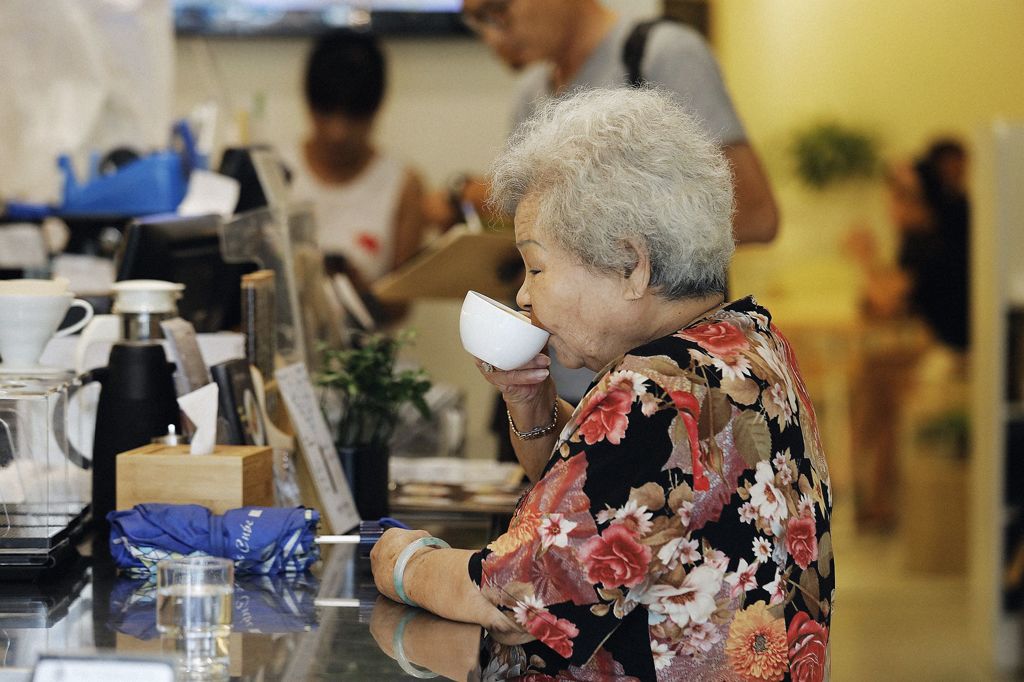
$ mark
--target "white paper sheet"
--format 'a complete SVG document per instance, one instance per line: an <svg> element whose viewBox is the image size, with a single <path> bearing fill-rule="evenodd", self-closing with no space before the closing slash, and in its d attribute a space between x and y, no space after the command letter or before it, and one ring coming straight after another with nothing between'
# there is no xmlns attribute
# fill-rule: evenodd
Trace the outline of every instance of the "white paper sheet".
<svg viewBox="0 0 1024 682"><path fill-rule="evenodd" d="M215 214L227 218L233 214L237 205L240 192L240 183L233 178L210 171L195 168L190 174L188 187L185 196L178 207L177 213L182 216L197 216Z"/></svg>

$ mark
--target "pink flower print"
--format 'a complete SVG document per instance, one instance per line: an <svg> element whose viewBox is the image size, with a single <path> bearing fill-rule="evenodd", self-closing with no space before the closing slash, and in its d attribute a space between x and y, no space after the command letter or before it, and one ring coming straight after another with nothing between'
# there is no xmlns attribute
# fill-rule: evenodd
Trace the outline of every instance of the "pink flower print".
<svg viewBox="0 0 1024 682"><path fill-rule="evenodd" d="M609 589L617 587L631 587L637 585L644 579L651 557L651 549L638 543L632 531L622 524L612 524L600 535L589 540L583 546L579 555L586 569L588 581L595 584L599 583Z"/></svg>
<svg viewBox="0 0 1024 682"><path fill-rule="evenodd" d="M545 516L542 521L538 532L542 543L542 548L546 549L552 546L559 547L566 547L568 544L568 533L572 531L579 523L565 519L564 515L560 513L552 513Z"/></svg>
<svg viewBox="0 0 1024 682"><path fill-rule="evenodd" d="M628 417L633 399L632 391L619 388L612 388L606 393L598 393L591 400L591 408L585 411L579 431L589 446L606 439L611 443L617 445L625 435L628 425Z"/></svg>
<svg viewBox="0 0 1024 682"><path fill-rule="evenodd" d="M802 516L789 520L786 530L786 548L797 564L802 569L806 569L811 562L817 559L818 553L815 522L813 518Z"/></svg>
<svg viewBox="0 0 1024 682"><path fill-rule="evenodd" d="M758 461L756 468L755 478L756 484L750 488L751 501L761 517L772 522L779 522L787 518L788 514L787 504L780 490L774 486L774 473L770 464L765 461Z"/></svg>
<svg viewBox="0 0 1024 682"><path fill-rule="evenodd" d="M732 586L729 596L736 597L745 592L759 587L756 578L756 573L759 565L756 561L752 564L748 564L746 560L741 558L736 572L730 574L725 577L725 582Z"/></svg>
<svg viewBox="0 0 1024 682"><path fill-rule="evenodd" d="M781 570L777 568L775 576L773 580L762 587L770 596L769 605L774 605L782 603L786 597L786 582L783 577Z"/></svg>
<svg viewBox="0 0 1024 682"><path fill-rule="evenodd" d="M728 322L720 321L699 326L679 332L677 336L695 342L711 354L724 358L730 358L749 347L749 342L742 331Z"/></svg>

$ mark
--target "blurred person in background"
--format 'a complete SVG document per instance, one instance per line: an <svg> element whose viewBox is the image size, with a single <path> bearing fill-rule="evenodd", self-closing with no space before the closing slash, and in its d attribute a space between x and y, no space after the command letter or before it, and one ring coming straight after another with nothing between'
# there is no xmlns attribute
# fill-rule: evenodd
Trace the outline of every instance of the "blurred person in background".
<svg viewBox="0 0 1024 682"><path fill-rule="evenodd" d="M349 276L361 292L366 293L370 284L410 258L420 247L425 225L422 210L423 184L417 172L399 159L378 148L373 139L374 124L386 90L386 59L375 36L340 28L318 37L307 59L304 82L305 99L312 125L309 134L286 160L292 172L292 198L312 202L319 240L329 275L339 271Z"/></svg>
<svg viewBox="0 0 1024 682"><path fill-rule="evenodd" d="M913 162L892 164L886 174L891 222L897 233L896 264L885 264L871 232L863 227L852 231L845 246L864 271L863 312L871 331L859 375L854 379L853 424L854 448L868 463L856 469L855 492L858 521L862 527L888 529L897 522L899 478L898 463L902 406L918 386L930 383L950 384L966 381L969 319L969 204L965 184L967 155L963 145L953 139L939 139ZM927 330L924 338L913 334L915 322ZM954 398L950 397L950 410L958 409Z"/></svg>
<svg viewBox="0 0 1024 682"><path fill-rule="evenodd" d="M969 285L969 204L965 184L967 156L963 146L955 140L941 140L931 145L923 157L916 162L914 169L919 179L922 196L930 211L930 219L923 229L904 233L898 260L901 268L908 273L910 284L907 296L909 311L924 320L938 342L954 352L962 353L968 346L969 311L968 307Z"/></svg>
<svg viewBox="0 0 1024 682"><path fill-rule="evenodd" d="M737 203L733 224L734 237L741 243L772 241L778 229L778 212L769 184L727 92L716 61L704 39L693 28L670 20L632 24L596 0L463 0L463 14L465 21L506 65L517 71L524 71L512 113L513 130L546 100L583 88L630 86L629 63L635 61L640 81L665 89L691 109L723 150L733 170ZM451 189L457 199L449 204L456 207L461 199L482 206L487 196L486 181L461 177ZM432 202L438 223L457 219L443 201ZM633 41L632 57L626 57L626 43Z"/></svg>
<svg viewBox="0 0 1024 682"><path fill-rule="evenodd" d="M674 21L632 23L596 0L463 0L463 20L509 68L523 72L512 110L513 131L545 102L581 89L623 87L645 83L665 90L693 112L724 153L732 169L736 206L732 222L734 239L740 243L770 242L778 230L778 211L771 188L726 89L716 61L703 37L693 28ZM487 181L463 175L452 180L447 196L431 195L426 211L440 224L449 224L459 219L461 205L471 203L486 214ZM568 371L554 354L552 368L562 396L573 403L581 397L594 375L589 370ZM492 427L502 435L504 412L499 407L493 414ZM499 435L500 458L511 459L510 445Z"/></svg>

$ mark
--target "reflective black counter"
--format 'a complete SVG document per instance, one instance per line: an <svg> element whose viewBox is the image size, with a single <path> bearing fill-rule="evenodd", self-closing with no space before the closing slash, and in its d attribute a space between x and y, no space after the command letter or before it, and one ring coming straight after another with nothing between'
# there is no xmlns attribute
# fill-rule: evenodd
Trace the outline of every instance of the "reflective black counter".
<svg viewBox="0 0 1024 682"><path fill-rule="evenodd" d="M378 595L369 572L369 559L360 558L352 546L325 547L323 560L312 574L273 578L236 578L232 632L230 639L230 672L232 680L270 681L333 680L393 680L414 678L377 645L369 624ZM154 587L144 582L116 576L112 568L83 559L63 569L57 578L40 583L0 583L0 682L30 680L31 669L39 655L100 648L125 654L160 653L162 646L156 623ZM387 602L388 610L405 608Z"/></svg>

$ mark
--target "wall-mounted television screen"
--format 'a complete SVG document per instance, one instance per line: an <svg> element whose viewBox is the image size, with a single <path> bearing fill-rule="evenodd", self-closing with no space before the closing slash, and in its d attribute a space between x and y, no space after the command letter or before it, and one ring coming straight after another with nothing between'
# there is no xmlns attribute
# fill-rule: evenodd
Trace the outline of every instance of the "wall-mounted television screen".
<svg viewBox="0 0 1024 682"><path fill-rule="evenodd" d="M311 36L336 27L367 29L383 35L447 35L468 33L460 18L461 0L172 0L176 30L179 35L236 36Z"/></svg>

